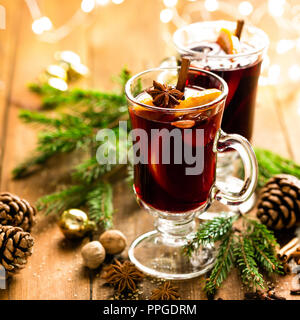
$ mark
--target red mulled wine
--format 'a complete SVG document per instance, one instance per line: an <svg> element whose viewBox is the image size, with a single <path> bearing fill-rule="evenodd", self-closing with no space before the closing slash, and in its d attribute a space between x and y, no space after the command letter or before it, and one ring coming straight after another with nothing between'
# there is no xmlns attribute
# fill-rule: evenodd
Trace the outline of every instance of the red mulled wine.
<svg viewBox="0 0 300 320"><path fill-rule="evenodd" d="M238 63L227 67L220 63L213 65L208 64L204 66L202 62L199 65L197 60L192 63L195 67L201 67L213 72L220 76L227 82L229 90L224 111L222 123L222 129L226 132L239 134L250 140L252 135L257 86L261 65L261 60L242 65ZM205 46L198 46L191 49L196 52L203 51ZM190 81L191 85L197 85L197 75Z"/></svg>
<svg viewBox="0 0 300 320"><path fill-rule="evenodd" d="M224 100L216 104L205 109L197 109L193 112L189 111L183 112L166 112L131 106L129 110L133 129L144 129L147 134L147 137L140 138L140 152L139 157L145 160L134 165L134 186L137 196L146 204L158 210L176 213L185 212L199 208L206 202L209 197L210 190L215 181L216 163L216 154L213 149L215 137L220 127L222 117ZM188 175L186 169L196 166L186 162L182 151L181 158L181 164L177 164L175 160L175 139L168 140L166 136L175 128L179 130L182 141L182 150L188 146L194 156L203 152L203 159L197 159L197 161L202 161L202 169L201 173L194 175ZM170 160L169 164L162 164L162 153L165 148L169 148L170 152ZM197 91L198 92L202 88L196 88L189 85L185 92L185 98ZM203 134L202 139L198 140L196 136L197 129L203 129ZM186 122L190 126L189 130L181 126ZM163 145L163 138L167 143ZM160 130L153 134L155 129ZM213 82L209 85L213 87ZM163 128L166 132L162 133Z"/></svg>

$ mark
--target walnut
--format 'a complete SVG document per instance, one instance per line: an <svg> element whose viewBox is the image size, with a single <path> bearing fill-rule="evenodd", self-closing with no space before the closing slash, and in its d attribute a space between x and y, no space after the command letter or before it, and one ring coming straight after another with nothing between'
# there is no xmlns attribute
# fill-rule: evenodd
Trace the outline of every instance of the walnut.
<svg viewBox="0 0 300 320"><path fill-rule="evenodd" d="M99 241L93 241L88 243L82 247L81 253L83 260L83 264L87 267L91 269L95 269L99 267L103 262L105 258L106 254L104 247L102 245Z"/></svg>
<svg viewBox="0 0 300 320"><path fill-rule="evenodd" d="M107 230L109 231L105 231L100 237L99 240L105 249L108 254L117 254L122 252L125 248L127 244L127 240L124 234L118 230Z"/></svg>

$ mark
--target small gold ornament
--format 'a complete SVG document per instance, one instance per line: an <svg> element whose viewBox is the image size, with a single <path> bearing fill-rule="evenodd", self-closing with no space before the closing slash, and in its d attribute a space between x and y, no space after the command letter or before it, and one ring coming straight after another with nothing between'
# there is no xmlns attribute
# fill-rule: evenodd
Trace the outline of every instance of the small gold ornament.
<svg viewBox="0 0 300 320"><path fill-rule="evenodd" d="M58 224L62 232L66 238L71 239L77 239L81 238L88 232L95 229L95 223L89 220L87 215L84 211L77 209L69 209L64 211L59 220Z"/></svg>

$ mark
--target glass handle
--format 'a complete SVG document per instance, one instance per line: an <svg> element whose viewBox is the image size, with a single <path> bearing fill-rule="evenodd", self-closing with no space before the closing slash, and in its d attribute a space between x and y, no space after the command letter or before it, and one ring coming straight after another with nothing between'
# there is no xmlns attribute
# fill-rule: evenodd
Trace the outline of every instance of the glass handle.
<svg viewBox="0 0 300 320"><path fill-rule="evenodd" d="M238 205L248 200L255 190L257 184L258 168L256 157L254 151L251 146L247 139L237 134L227 134L221 130L219 130L215 145L215 150L219 153L225 152L229 149L233 149L238 152L243 162L244 168L244 182L242 187L239 192L235 192L228 190L223 190L216 185L214 185L211 195L212 198L217 200L226 205Z"/></svg>

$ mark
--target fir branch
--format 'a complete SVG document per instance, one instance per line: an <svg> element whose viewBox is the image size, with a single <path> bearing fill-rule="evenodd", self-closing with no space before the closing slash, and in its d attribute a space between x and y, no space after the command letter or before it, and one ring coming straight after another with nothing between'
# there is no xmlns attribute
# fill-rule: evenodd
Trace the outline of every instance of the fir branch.
<svg viewBox="0 0 300 320"><path fill-rule="evenodd" d="M85 198L87 193L87 189L85 185L73 185L61 191L50 194L40 198L37 203L37 209L44 211L46 215L53 213L56 214L61 214L65 210L75 207L79 207L85 202Z"/></svg>
<svg viewBox="0 0 300 320"><path fill-rule="evenodd" d="M53 109L63 105L85 104L86 105L103 105L107 104L116 105L122 105L126 104L126 97L122 94L115 93L111 92L103 92L95 90L89 90L81 89L77 88L66 91L61 91L57 89L53 88L47 84L30 84L29 89L33 92L41 96L42 100L41 107L45 109Z"/></svg>
<svg viewBox="0 0 300 320"><path fill-rule="evenodd" d="M261 240L251 236L250 235L249 239L255 251L254 254L255 259L259 266L265 270L269 273L274 273L283 274L282 270L283 271L281 263L277 260L276 256L273 251L268 248L267 248L259 241Z"/></svg>
<svg viewBox="0 0 300 320"><path fill-rule="evenodd" d="M53 156L53 152L47 152L49 153L44 152L44 153L34 155L24 161L14 168L12 172L12 175L14 179L18 179L23 178L30 175L34 173L40 169L40 165L45 163L47 160Z"/></svg>
<svg viewBox="0 0 300 320"><path fill-rule="evenodd" d="M216 259L216 263L213 268L210 275L205 284L204 291L207 293L208 297L214 296L217 290L219 289L223 282L227 277L234 264L234 250L233 252L234 245L233 236L234 238L233 232L228 232L220 245L218 253Z"/></svg>
<svg viewBox="0 0 300 320"><path fill-rule="evenodd" d="M252 244L255 250L255 259L259 266L265 270L270 273L274 272L275 273L282 274L283 268L281 262L277 258L276 249L277 243L273 232L267 229L265 225L260 223L257 221L251 219L247 219L248 225L247 231L248 237Z"/></svg>
<svg viewBox="0 0 300 320"><path fill-rule="evenodd" d="M229 217L219 217L209 221L201 225L194 237L184 248L185 253L189 256L191 256L192 252L196 250L200 246L198 245L203 245L216 242L222 240L232 229L233 222L239 217L237 216L233 216Z"/></svg>
<svg viewBox="0 0 300 320"><path fill-rule="evenodd" d="M266 247L272 250L274 250L273 251L275 255L275 249L278 245L278 244L274 235L273 231L269 230L266 225L263 224L255 220L247 218L246 216L243 216L244 219L246 219L248 228L247 229L247 233L251 235L255 238L260 240L261 243Z"/></svg>
<svg viewBox="0 0 300 320"><path fill-rule="evenodd" d="M91 129L87 127L78 127L70 128L67 130L63 130L59 129L55 131L43 131L38 134L38 144L37 151L44 153L50 153L54 154L63 153L67 153L79 148L87 149L93 140L93 133Z"/></svg>
<svg viewBox="0 0 300 320"><path fill-rule="evenodd" d="M74 171L73 171L72 175L75 180L83 182L87 184L90 184L99 179L101 175L102 175L109 170L109 167L105 166L101 166L97 161L96 157L92 157L75 167Z"/></svg>
<svg viewBox="0 0 300 320"><path fill-rule="evenodd" d="M277 174L290 174L295 176L300 179L300 165L296 164L293 160L286 159L271 151L259 148L255 148L255 151L258 162L259 172L258 186L261 187L266 183L268 179Z"/></svg>
<svg viewBox="0 0 300 320"><path fill-rule="evenodd" d="M31 123L43 125L47 126L56 127L56 128L62 126L63 122L63 121L57 118L54 118L50 117L47 115L40 112L25 110L21 110L19 114L19 118L25 123Z"/></svg>
<svg viewBox="0 0 300 320"><path fill-rule="evenodd" d="M103 225L104 228L107 229L111 228L113 224L112 219L113 212L112 197L112 188L110 184L103 182L99 182L93 189L93 190L88 193L87 198L87 205L89 209L89 218L99 224Z"/></svg>
<svg viewBox="0 0 300 320"><path fill-rule="evenodd" d="M117 77L113 77L112 79L119 84L121 88L121 92L125 92L125 86L128 80L130 79L131 75L127 67L124 67L121 71L119 75Z"/></svg>
<svg viewBox="0 0 300 320"><path fill-rule="evenodd" d="M60 119L62 120L49 118L42 116L36 116L36 114L28 111L25 116L28 122L42 123L58 127L54 130L42 131L38 133L38 145L33 155L27 159L15 168L12 173L14 178L22 178L36 171L37 167L45 163L54 156L61 153L68 153L77 149L87 149L92 143L94 138L93 135L93 129L86 125L80 118L69 115L65 115Z"/></svg>
<svg viewBox="0 0 300 320"><path fill-rule="evenodd" d="M255 251L249 238L238 234L238 240L235 244L234 250L235 262L236 267L239 269L241 278L243 283L248 287L253 288L264 288L264 282L263 277L260 273L257 266L255 259L254 260L255 255Z"/></svg>

